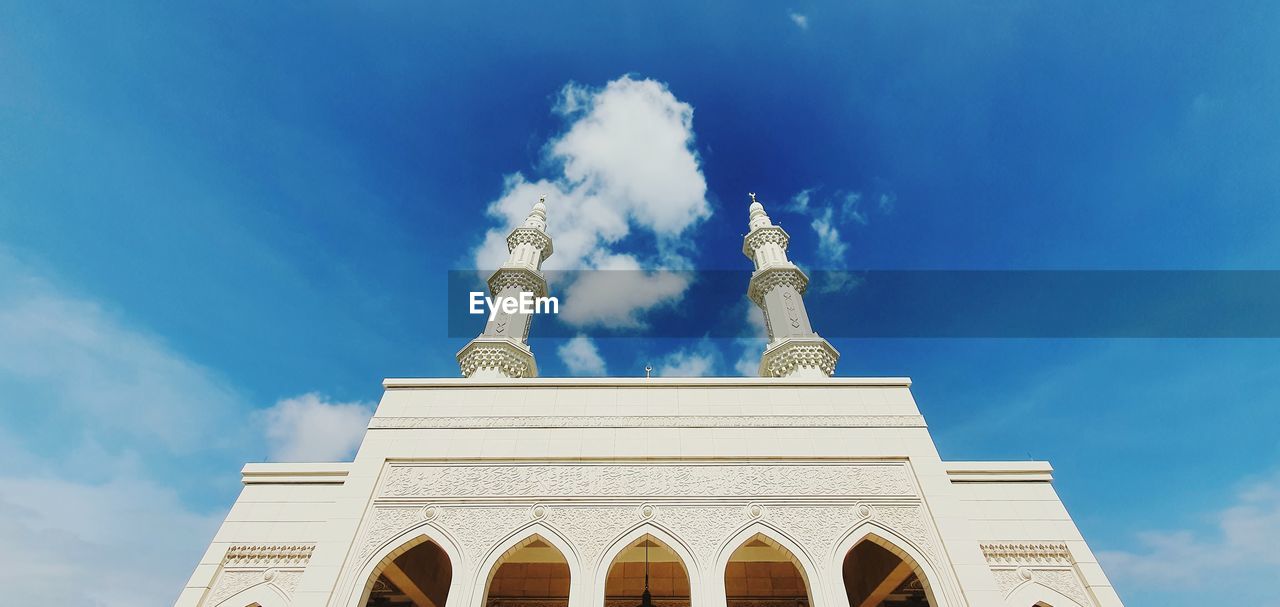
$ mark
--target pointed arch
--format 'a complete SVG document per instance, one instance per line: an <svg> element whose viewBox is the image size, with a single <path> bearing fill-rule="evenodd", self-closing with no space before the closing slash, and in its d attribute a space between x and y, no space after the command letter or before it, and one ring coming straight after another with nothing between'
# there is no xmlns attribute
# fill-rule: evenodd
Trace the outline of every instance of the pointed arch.
<svg viewBox="0 0 1280 607"><path fill-rule="evenodd" d="M696 560L691 549L666 528L653 521L645 521L634 526L614 539L595 564L596 572L592 594L600 604L605 604L608 593L609 576L616 560L628 549L647 537L671 554L684 572L689 590L689 601L693 607L701 607L699 593L694 590L700 587L701 578Z"/></svg>
<svg viewBox="0 0 1280 607"><path fill-rule="evenodd" d="M349 593L348 606L353 607L362 607L369 601L370 595L381 574L402 555L426 543L430 543L442 551L449 563L451 573L445 604L435 607L457 607L464 604L465 567L462 554L455 541L446 532L430 523L426 523L405 531L384 544L370 556L366 558L354 579L355 586Z"/></svg>
<svg viewBox="0 0 1280 607"><path fill-rule="evenodd" d="M753 542L758 542L779 552L782 560L793 565L803 587L803 593L809 605L814 606L818 596L822 596L816 568L806 552L788 535L775 527L763 521L755 521L742 528L723 544L717 556L713 573L715 580L713 587L715 595L719 600L717 607L729 605L729 585L725 577L729 574L729 565L739 551Z"/></svg>
<svg viewBox="0 0 1280 607"><path fill-rule="evenodd" d="M1005 605L1020 607L1088 607L1052 588L1031 580L1022 583L1011 592L1005 600Z"/></svg>
<svg viewBox="0 0 1280 607"><path fill-rule="evenodd" d="M549 548L555 551L568 569L567 606L573 607L582 601L581 587L585 584L579 555L570 542L559 532L539 521L528 524L513 532L491 549L483 561L476 577L472 605L483 607L489 604L491 586L501 567L509 562L514 564L521 556L521 551L531 548Z"/></svg>
<svg viewBox="0 0 1280 607"><path fill-rule="evenodd" d="M215 607L287 607L290 603L287 596L281 589L269 582L263 582L240 591L218 603Z"/></svg>
<svg viewBox="0 0 1280 607"><path fill-rule="evenodd" d="M945 607L954 603L944 591L939 576L930 562L914 543L899 534L872 521L863 521L850 529L836 542L828 569L834 577L840 580L839 584L832 583L832 599L837 607L861 607L857 605L850 605L845 577L846 558L860 545L869 542L887 551L907 565L920 582L929 603L932 607Z"/></svg>

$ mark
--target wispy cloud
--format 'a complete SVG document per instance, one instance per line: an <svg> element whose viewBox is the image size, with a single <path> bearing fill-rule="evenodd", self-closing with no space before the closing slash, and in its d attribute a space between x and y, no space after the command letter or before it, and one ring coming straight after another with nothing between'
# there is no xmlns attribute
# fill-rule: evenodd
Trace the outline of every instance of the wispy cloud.
<svg viewBox="0 0 1280 607"><path fill-rule="evenodd" d="M9 409L8 424L22 432L0 432L5 470L0 473L0 558L7 564L0 576L7 602L121 606L172 602L222 517L222 512L206 513L193 510L151 469L180 458L224 458L250 442L238 428L246 404L215 373L185 358L157 337L140 330L96 301L67 292L0 248L0 383Z"/></svg>
<svg viewBox="0 0 1280 607"><path fill-rule="evenodd" d="M171 489L128 473L103 482L75 482L46 475L0 475L0 559L7 565L0 569L0 582L7 604L95 605L109 607L169 604L174 600L222 518L223 512L204 514L192 512Z"/></svg>
<svg viewBox="0 0 1280 607"><path fill-rule="evenodd" d="M557 353L572 375L589 375L598 376L606 374L606 364L593 340L583 335L579 335L567 341L558 348Z"/></svg>
<svg viewBox="0 0 1280 607"><path fill-rule="evenodd" d="M892 214L896 207L897 199L896 194L890 193L881 193L877 199L877 208L882 215L887 215Z"/></svg>
<svg viewBox="0 0 1280 607"><path fill-rule="evenodd" d="M826 266L842 265L844 261L844 256L847 250L847 246L842 240L838 229L833 225L832 218L833 213L831 208L826 208L821 215L813 220L810 225L817 235L818 241L818 247L817 251L820 261Z"/></svg>
<svg viewBox="0 0 1280 607"><path fill-rule="evenodd" d="M210 370L192 362L170 348L163 340L129 325L128 321L91 299L69 295L0 249L0 383L11 406L29 412L34 425L60 420L73 426L92 428L95 437L128 444L139 443L178 452L193 451L209 442L204 428L229 425L228 418L244 405L233 389Z"/></svg>
<svg viewBox="0 0 1280 607"><path fill-rule="evenodd" d="M8 429L0 429L0 460L10 464L0 471L0 557L7 565L0 574L7 602L117 606L172 603L226 512L222 503L212 513L191 507L181 492L193 475L206 474L210 466L226 465L225 471L201 479L200 486L226 484L228 497L234 494L239 463L262 456L259 445L266 444L273 457L285 459L334 459L348 454L362 434L370 411L364 406L327 402L311 394L283 401L263 414L253 415L251 405L216 372L197 363L104 304L63 287L0 247L0 393L4 393ZM264 425L245 424L247 419L269 422Z"/></svg>
<svg viewBox="0 0 1280 607"><path fill-rule="evenodd" d="M704 340L694 345L679 349L665 356L660 362L655 371L656 375L666 377L694 377L709 376L715 374L718 353L708 340Z"/></svg>
<svg viewBox="0 0 1280 607"><path fill-rule="evenodd" d="M790 12L789 15L790 20L798 27L803 30L807 30L809 26L809 21L808 16L797 12Z"/></svg>
<svg viewBox="0 0 1280 607"><path fill-rule="evenodd" d="M861 209L863 198L862 194L857 192L848 192L844 193L837 193L838 206L841 220L845 222L852 221L865 226L869 224L869 219L865 212Z"/></svg>
<svg viewBox="0 0 1280 607"><path fill-rule="evenodd" d="M1210 534L1186 529L1149 530L1138 535L1137 542L1142 548L1130 551L1099 551L1098 557L1116 584L1166 592L1198 588L1209 583L1223 587L1248 588L1261 578L1280 569L1280 553L1275 550L1280 541L1280 472L1245 485L1236 493L1231 504L1209 516L1213 530Z"/></svg>
<svg viewBox="0 0 1280 607"><path fill-rule="evenodd" d="M821 187L815 186L798 191L782 209L786 212L801 214L810 218L810 226L816 235L818 261L828 267L840 268L844 266L848 245L846 237L847 228L869 226L872 218L864 208L864 196L863 192L837 190L827 195L820 195ZM895 210L897 199L894 193L886 191L874 195L874 210L882 216L887 216Z"/></svg>

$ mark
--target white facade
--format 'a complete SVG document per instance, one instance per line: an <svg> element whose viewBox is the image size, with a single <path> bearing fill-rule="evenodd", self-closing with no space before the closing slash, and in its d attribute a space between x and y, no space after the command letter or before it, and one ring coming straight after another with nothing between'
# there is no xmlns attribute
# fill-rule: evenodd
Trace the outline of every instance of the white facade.
<svg viewBox="0 0 1280 607"><path fill-rule="evenodd" d="M337 464L248 464L244 469L244 489L176 604L181 606L365 606L375 582L399 554L427 541L441 548L451 570L446 589L410 591L424 607L472 607L522 604L494 600L489 591L496 566L530 543L568 563L568 607L604 606L605 579L618 552L647 536L687 573L688 602L697 607L725 607L729 558L743 543L788 555L807 586L798 602L825 607L851 607L842 567L849 552L866 540L890 550L920 582L931 606L1116 606L1122 604L1051 486L1051 467L1045 462L942 462L904 379L819 378L561 379L391 379L354 462ZM734 605L771 604L733 599Z"/></svg>
<svg viewBox="0 0 1280 607"><path fill-rule="evenodd" d="M757 378L625 379L541 379L527 341L530 315L501 313L457 355L464 379L396 379L384 381L386 390L353 463L335 464L248 464L244 469L244 489L176 604L185 607L690 607L811 607L1120 606L1120 602L1051 485L1051 468L1045 462L942 462L905 379L831 378L840 354L811 328L803 297L809 278L786 257L788 234L774 225L754 196L743 251L755 264L747 296L763 310L770 339ZM540 265L553 251L542 200L508 239L508 260L488 281L492 296L546 292Z"/></svg>

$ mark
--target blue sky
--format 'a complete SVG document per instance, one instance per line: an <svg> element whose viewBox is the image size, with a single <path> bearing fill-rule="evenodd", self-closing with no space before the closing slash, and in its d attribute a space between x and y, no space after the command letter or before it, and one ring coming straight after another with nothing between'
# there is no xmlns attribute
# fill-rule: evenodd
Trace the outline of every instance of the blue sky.
<svg viewBox="0 0 1280 607"><path fill-rule="evenodd" d="M172 601L238 490L240 462L346 455L388 376L453 376L462 339L446 337L443 293L447 270L472 268L492 254L485 235L501 232L537 189L548 190L558 263L603 267L674 265L699 269L745 269L746 191L755 191L792 235L792 258L809 269L1275 269L1280 266L1280 6L1273 3L914 3L742 3L343 5L7 4L0 9L0 456L0 554L29 566L0 573L0 586L86 604L151 604ZM1129 605L1203 605L1224 592L1252 604L1268 604L1257 578L1280 571L1273 547L1280 538L1280 341L1256 339L842 339L840 375L907 375L945 459L1049 459L1058 471L1056 487ZM543 374L639 374L647 361L665 373L736 374L750 345L734 340L545 340L534 343ZM52 563L104 589L90 598L50 580ZM162 541L142 543L132 533L160 528ZM621 144L641 124L644 147ZM726 308L748 322L745 304Z"/></svg>

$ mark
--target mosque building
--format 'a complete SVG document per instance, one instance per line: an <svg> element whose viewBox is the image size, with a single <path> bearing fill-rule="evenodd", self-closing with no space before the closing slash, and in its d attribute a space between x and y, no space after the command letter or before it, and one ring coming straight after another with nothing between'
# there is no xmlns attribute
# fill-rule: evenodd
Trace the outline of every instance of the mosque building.
<svg viewBox="0 0 1280 607"><path fill-rule="evenodd" d="M832 377L840 354L811 327L803 298L809 279L787 256L789 236L753 197L742 251L755 265L746 295L764 312L769 339L756 377L672 378L541 378L527 340L533 315L499 310L457 355L462 377L390 379L354 461L337 463L250 463L243 468L243 490L176 603L183 607L1108 607L1122 604L1052 486L1052 467L1043 461L942 461L905 378ZM547 295L542 263L554 252L542 200L507 239L509 257L487 282L492 296Z"/></svg>

